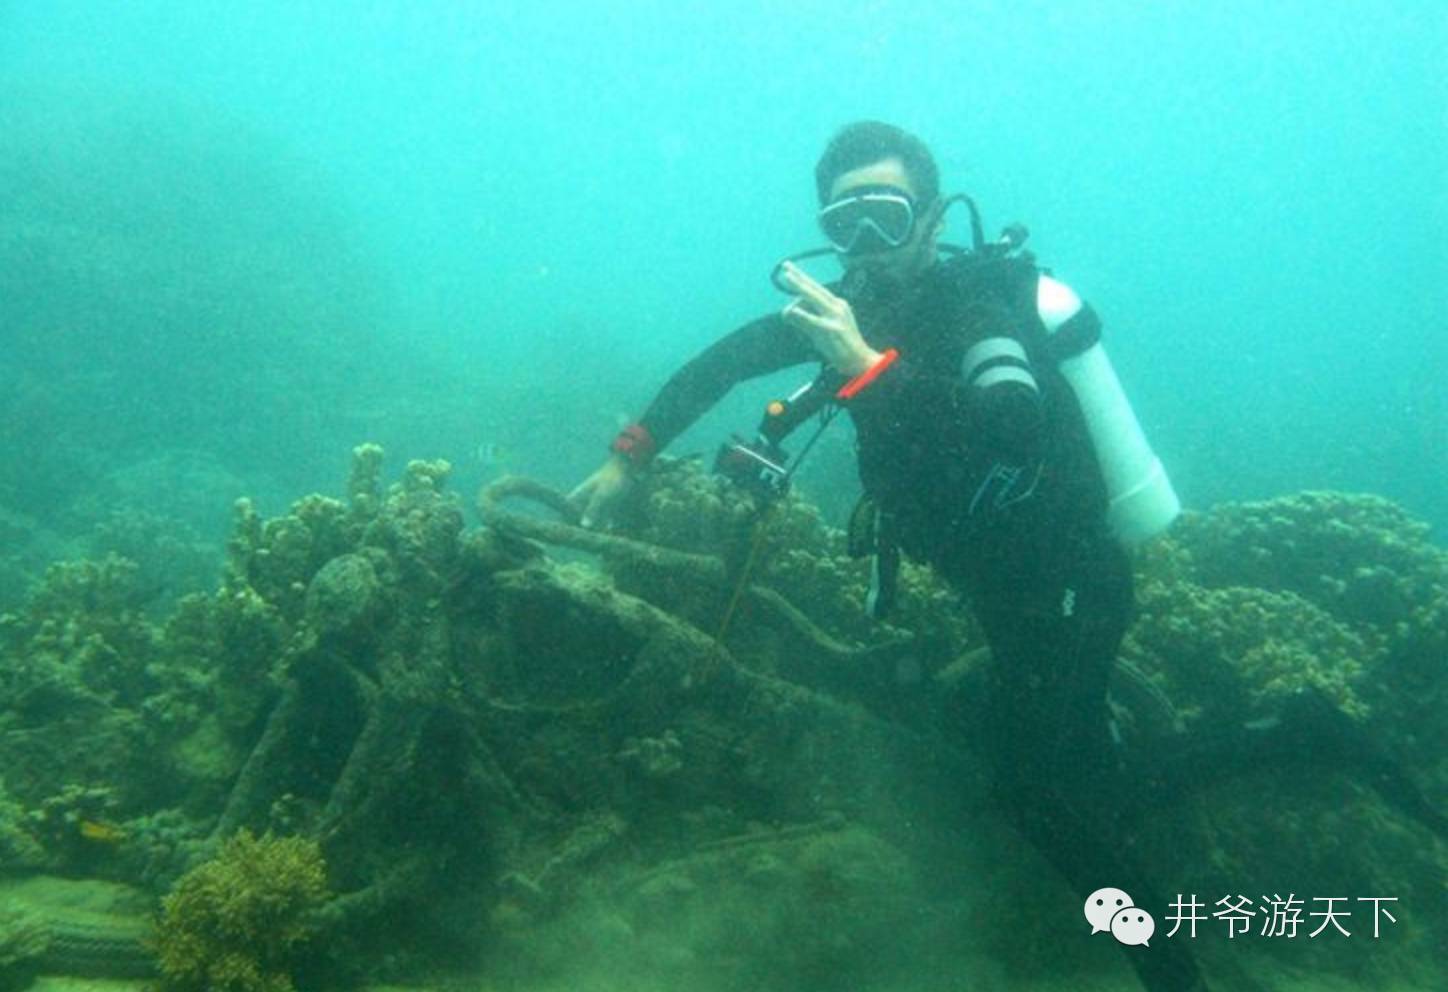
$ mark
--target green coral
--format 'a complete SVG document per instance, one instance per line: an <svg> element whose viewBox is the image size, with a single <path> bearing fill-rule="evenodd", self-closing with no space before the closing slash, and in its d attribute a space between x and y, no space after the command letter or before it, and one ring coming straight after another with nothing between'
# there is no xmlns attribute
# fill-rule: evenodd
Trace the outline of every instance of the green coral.
<svg viewBox="0 0 1448 992"><path fill-rule="evenodd" d="M1417 608L1448 586L1448 555L1431 543L1429 526L1390 501L1374 495L1327 492L1307 492L1265 501L1225 504L1205 514L1187 515L1173 532L1190 549L1191 567L1196 580L1207 586L1248 586L1297 594L1346 622L1369 628L1363 633L1379 638L1390 637L1396 625L1409 621Z"/></svg>
<svg viewBox="0 0 1448 992"><path fill-rule="evenodd" d="M412 586L433 585L457 562L458 537L464 526L460 499L445 489L453 467L445 460L428 461L414 460L407 465L401 482L390 487L376 519L369 523L363 535L363 544L386 551L394 562L402 581Z"/></svg>
<svg viewBox="0 0 1448 992"><path fill-rule="evenodd" d="M294 502L286 515L263 520L249 499L238 500L224 582L208 604L192 604L191 642L212 655L205 667L218 673L221 721L233 736L246 736L276 699L278 683L301 633L360 643L369 637L391 601L398 580L417 588L420 573L433 577L451 563L463 521L454 497L442 491L451 467L445 462L412 462L402 480L383 495L379 479L383 449L370 443L354 448L347 502L314 493Z"/></svg>
<svg viewBox="0 0 1448 992"><path fill-rule="evenodd" d="M344 503L315 493L293 503L289 514L263 521L249 499L237 501L235 530L228 548L229 560L225 586L238 590L249 588L288 621L295 622L303 612L306 585L318 569L332 558L349 550L356 538L355 522Z"/></svg>
<svg viewBox="0 0 1448 992"><path fill-rule="evenodd" d="M84 560L53 565L20 612L0 618L0 644L20 665L11 665L3 678L12 698L42 691L42 684L51 684L58 692L132 706L156 689L144 664L155 648L155 632L144 616L145 591L137 583L137 565L113 554L97 561ZM43 705L49 698L32 698L30 702Z"/></svg>
<svg viewBox="0 0 1448 992"><path fill-rule="evenodd" d="M128 800L140 800L147 788L167 781L165 765L147 716L150 706L165 699L182 680L163 661L159 633L140 607L135 584L136 568L123 558L109 557L97 562L83 561L54 565L20 611L0 617L0 649L7 661L0 669L0 765L6 769L6 785L15 799L36 811L68 782L103 790L128 781ZM72 836L42 837L49 868L81 870L71 856L90 852Z"/></svg>
<svg viewBox="0 0 1448 992"><path fill-rule="evenodd" d="M327 899L326 870L318 843L304 838L256 837L242 830L225 844L215 858L196 867L181 878L172 893L165 898L155 938L159 967L167 989L215 992L288 992L293 986L291 973L300 948L316 932L311 916Z"/></svg>
<svg viewBox="0 0 1448 992"><path fill-rule="evenodd" d="M205 856L167 900L173 987L285 990L303 952L308 974L462 965L485 946L496 979L500 961L613 877L606 927L569 932L626 950L642 985L662 974L703 983L721 966L738 984L821 985L843 957L862 964L916 917L918 898L896 901L890 886L919 867L917 845L941 844L966 872L1025 860L953 818L958 803L981 826L984 767L937 730L936 705L952 684L967 691L986 656L970 613L930 570L905 563L894 630L869 622L860 610L869 563L846 556L843 536L801 498L780 499L759 531L752 499L693 463L660 459L637 487L632 554L618 533L587 532L603 565L552 562L530 534L493 525L466 533L446 462L411 462L395 485L383 483L381 448L362 445L343 499L309 495L269 521L243 501L221 589L183 599L165 625L153 624L123 588L137 574L118 559L60 570L30 603L0 623L12 663L0 671L0 755L13 801L0 803L0 850L42 849L43 869L78 868L42 824L75 838L77 817L114 823L122 841L87 840L93 861L160 890ZM1127 654L1191 719L1238 718L1308 685L1428 754L1448 755L1441 713L1448 610L1436 552L1394 511L1354 498L1315 495L1192 516L1140 559L1140 614ZM1300 816L1253 820L1273 782L1223 787L1196 808L1201 830L1163 814L1160 862L1247 878L1270 878L1277 847L1310 848L1300 868L1407 894L1406 877L1430 878L1441 857L1372 794L1332 777L1320 792L1297 792ZM245 828L326 839L327 876L341 895L313 914L323 898L315 843L278 869ZM750 583L723 638L719 620L756 539ZM1020 929L991 905L979 919L1016 945ZM1374 865L1371 874L1347 875L1359 851ZM750 937L729 929L742 913L757 921ZM248 936L267 919L274 936L258 943ZM304 951L314 919L327 936ZM1392 849L1372 847L1384 831L1397 831ZM575 949L568 939L558 949L562 969ZM1330 562L1311 545L1335 540Z"/></svg>
<svg viewBox="0 0 1448 992"><path fill-rule="evenodd" d="M1124 655L1165 684L1167 694L1187 716L1202 715L1209 719L1240 720L1243 713L1309 686L1319 689L1352 715L1365 716L1367 708L1358 688L1363 672L1373 666L1379 657L1356 632L1298 595L1241 587L1209 589L1185 581L1144 583L1140 595L1141 614L1124 643Z"/></svg>
<svg viewBox="0 0 1448 992"><path fill-rule="evenodd" d="M1240 721L1257 707L1272 713L1278 696L1310 685L1331 698L1404 763L1432 802L1444 794L1448 729L1440 718L1448 684L1448 556L1428 541L1428 528L1378 496L1306 493L1257 503L1229 504L1186 516L1168 538L1147 549L1138 564L1140 618L1128 636L1124 649L1186 713L1201 722ZM1295 765L1231 779L1195 796L1187 820L1156 818L1140 841L1145 860L1165 866L1183 886L1234 887L1245 878L1273 877L1300 890L1386 892L1403 897L1404 905L1442 905L1441 863L1426 835L1349 772L1304 776ZM1330 971L1341 968L1349 954L1317 944L1314 964ZM1399 940L1420 950L1431 943L1431 934L1407 921ZM1193 835L1201 856L1182 862L1182 837ZM1273 796L1270 823L1263 816L1263 795Z"/></svg>
<svg viewBox="0 0 1448 992"><path fill-rule="evenodd" d="M216 545L204 539L186 522L134 507L109 510L94 527L89 538L89 558L116 555L134 563L138 570L138 582L148 600L146 605L154 611L167 607L180 595L213 587L217 576Z"/></svg>
<svg viewBox="0 0 1448 992"><path fill-rule="evenodd" d="M384 448L374 443L368 443L354 447L352 465L347 485L347 490L352 512L359 518L370 519L376 515L380 503L381 489L381 469L384 459Z"/></svg>
<svg viewBox="0 0 1448 992"><path fill-rule="evenodd" d="M315 493L293 503L287 515L263 521L249 500L238 500L234 533L228 547L229 561L225 586L236 596L256 595L289 627L306 620L313 580L325 566L366 546L392 555L404 578L413 578L418 571L434 576L452 562L463 520L456 497L444 491L452 467L445 461L410 461L402 480L382 495L378 478L383 449L371 444L354 448L348 503ZM315 595L310 604L315 618Z"/></svg>
<svg viewBox="0 0 1448 992"><path fill-rule="evenodd" d="M1155 676L1189 713L1206 709L1225 713L1304 686L1318 687L1354 716L1388 715L1402 706L1402 689L1431 694L1440 680L1436 671L1448 638L1442 619L1448 612L1448 555L1428 541L1429 528L1394 504L1372 495L1308 492L1261 502L1220 505L1205 513L1187 513L1167 539L1150 548L1139 564L1141 618L1127 639L1126 654Z"/></svg>
<svg viewBox="0 0 1448 992"><path fill-rule="evenodd" d="M27 816L23 806L13 800L6 791L4 782L0 779L0 864L12 871L35 869L45 863L45 852L33 833L33 825Z"/></svg>

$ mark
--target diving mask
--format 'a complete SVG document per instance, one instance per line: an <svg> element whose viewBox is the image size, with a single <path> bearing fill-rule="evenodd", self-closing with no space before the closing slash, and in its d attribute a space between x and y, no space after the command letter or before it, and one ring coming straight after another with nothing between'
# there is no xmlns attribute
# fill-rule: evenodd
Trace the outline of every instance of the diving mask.
<svg viewBox="0 0 1448 992"><path fill-rule="evenodd" d="M848 194L824 206L817 215L820 227L834 249L844 255L866 254L899 247L907 241L914 229L916 214L913 198L896 187L881 184L852 188Z"/></svg>
<svg viewBox="0 0 1448 992"><path fill-rule="evenodd" d="M826 256L859 255L905 244L916 224L913 200L897 187L887 186L858 187L820 210L819 221L832 246L797 252L778 262L771 272L771 283L783 293L793 294L795 290L782 279L784 261L797 263ZM934 200L925 213L925 223L939 223L949 208L957 203L964 203L969 213L971 240L969 247L940 242L934 246L942 254L952 256L973 255L982 260L998 259L1020 253L1030 233L1022 224L1012 224L1003 229L997 240L987 243L980 213L974 201L964 193ZM860 267L855 267L856 280L868 276ZM842 291L848 296L852 287L842 284ZM872 248L865 245L878 239Z"/></svg>

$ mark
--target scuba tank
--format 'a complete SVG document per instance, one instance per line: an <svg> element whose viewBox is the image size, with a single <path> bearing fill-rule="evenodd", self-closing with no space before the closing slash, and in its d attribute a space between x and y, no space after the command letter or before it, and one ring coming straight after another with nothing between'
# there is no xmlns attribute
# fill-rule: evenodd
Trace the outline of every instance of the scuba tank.
<svg viewBox="0 0 1448 992"><path fill-rule="evenodd" d="M1036 299L1038 313L1048 335L1057 366L1078 400L1108 494L1107 520L1112 533L1124 546L1133 547L1163 531L1180 514L1181 504L1161 462L1150 447L1100 341L1100 321L1071 288L1043 273L1038 277Z"/></svg>
<svg viewBox="0 0 1448 992"><path fill-rule="evenodd" d="M1036 306L1057 367L1077 398L1108 495L1107 523L1112 533L1124 547L1133 548L1165 530L1181 511L1180 501L1160 461L1151 449L1101 343L1099 319L1070 287L1041 271L1037 279ZM971 198L962 194L946 199L947 208L952 202L963 202L970 213L972 248L940 245L948 254L969 253L984 260L1017 254L1032 262L1031 253L1021 250L1030 233L1022 224L1008 225L996 242L985 241L979 210Z"/></svg>

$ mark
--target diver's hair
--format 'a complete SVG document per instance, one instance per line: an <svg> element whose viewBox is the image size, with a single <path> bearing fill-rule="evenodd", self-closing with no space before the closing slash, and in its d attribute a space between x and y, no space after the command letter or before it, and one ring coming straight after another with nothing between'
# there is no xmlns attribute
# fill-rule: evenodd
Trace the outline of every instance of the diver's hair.
<svg viewBox="0 0 1448 992"><path fill-rule="evenodd" d="M820 206L828 202L831 187L837 178L844 173L894 157L899 157L922 205L931 204L939 196L939 174L937 166L927 146L917 137L896 126L879 121L865 120L846 125L833 136L816 165L815 178Z"/></svg>

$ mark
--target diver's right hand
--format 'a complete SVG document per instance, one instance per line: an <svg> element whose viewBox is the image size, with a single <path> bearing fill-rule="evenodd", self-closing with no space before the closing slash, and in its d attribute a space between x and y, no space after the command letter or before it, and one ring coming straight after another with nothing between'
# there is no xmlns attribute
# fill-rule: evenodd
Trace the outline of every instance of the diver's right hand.
<svg viewBox="0 0 1448 992"><path fill-rule="evenodd" d="M587 529L607 522L622 496L628 491L632 484L631 467L623 456L614 454L599 468L573 490L568 497L569 502L580 509L581 525Z"/></svg>

